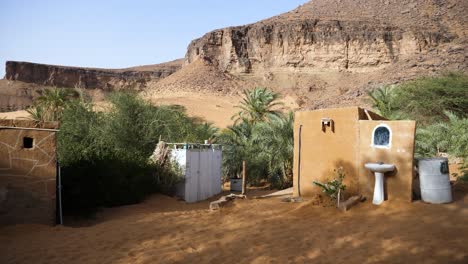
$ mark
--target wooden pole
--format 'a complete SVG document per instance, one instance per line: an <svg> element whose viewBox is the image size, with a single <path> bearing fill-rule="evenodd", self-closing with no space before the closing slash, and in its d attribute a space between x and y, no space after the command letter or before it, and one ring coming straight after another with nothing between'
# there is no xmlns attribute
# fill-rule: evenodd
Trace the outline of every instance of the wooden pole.
<svg viewBox="0 0 468 264"><path fill-rule="evenodd" d="M246 174L246 163L244 160L242 163L243 168L242 175L242 195L245 195L246 193L246 189L247 191L246 187L247 183Z"/></svg>

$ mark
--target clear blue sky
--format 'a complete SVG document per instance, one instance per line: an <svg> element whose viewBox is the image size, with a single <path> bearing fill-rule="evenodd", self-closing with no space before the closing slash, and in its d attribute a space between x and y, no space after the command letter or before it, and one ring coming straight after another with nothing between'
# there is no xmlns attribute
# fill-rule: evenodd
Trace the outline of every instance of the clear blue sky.
<svg viewBox="0 0 468 264"><path fill-rule="evenodd" d="M77 66L116 68L158 63L183 57L190 41L213 29L250 23L288 11L308 1L306 0L172 0L168 1L158 0L111 1L97 0L0 0L0 79L4 76L4 63L8 60L29 61L41 63Z"/></svg>

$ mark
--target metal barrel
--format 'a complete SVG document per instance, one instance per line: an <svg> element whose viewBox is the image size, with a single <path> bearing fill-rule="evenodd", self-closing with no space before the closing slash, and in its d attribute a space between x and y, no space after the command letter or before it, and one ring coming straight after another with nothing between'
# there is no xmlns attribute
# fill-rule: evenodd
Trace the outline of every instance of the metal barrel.
<svg viewBox="0 0 468 264"><path fill-rule="evenodd" d="M448 203L452 202L452 194L449 175L448 162L448 158L429 158L427 159L419 159L418 162L419 178L420 182L421 196L422 200L425 202L436 204Z"/></svg>

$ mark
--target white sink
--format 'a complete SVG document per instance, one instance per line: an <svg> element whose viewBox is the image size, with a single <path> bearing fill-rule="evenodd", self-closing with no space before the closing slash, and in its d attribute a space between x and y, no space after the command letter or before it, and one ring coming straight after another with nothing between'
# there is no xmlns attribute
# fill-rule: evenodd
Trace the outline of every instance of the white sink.
<svg viewBox="0 0 468 264"><path fill-rule="evenodd" d="M395 165L390 164L378 163L367 163L366 162L365 167L375 173L376 172L383 173L392 171L395 169Z"/></svg>
<svg viewBox="0 0 468 264"><path fill-rule="evenodd" d="M373 204L380 205L384 200L384 173L386 172L390 172L395 170L395 165L391 164L386 164L382 163L378 162L380 163L366 163L364 167L368 169L375 174L375 183L373 199Z"/></svg>

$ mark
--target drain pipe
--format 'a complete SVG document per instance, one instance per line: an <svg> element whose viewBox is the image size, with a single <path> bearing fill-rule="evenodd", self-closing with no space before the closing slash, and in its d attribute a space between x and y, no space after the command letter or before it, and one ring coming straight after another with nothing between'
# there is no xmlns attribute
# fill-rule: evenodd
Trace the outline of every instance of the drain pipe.
<svg viewBox="0 0 468 264"><path fill-rule="evenodd" d="M62 202L62 191L61 174L61 169L60 164L57 160L58 174L58 196L59 222L60 225L63 225L63 219Z"/></svg>
<svg viewBox="0 0 468 264"><path fill-rule="evenodd" d="M298 196L301 197L300 179L301 173L301 153L302 135L302 123L299 127L299 131L298 148L298 182L297 187L298 185Z"/></svg>

